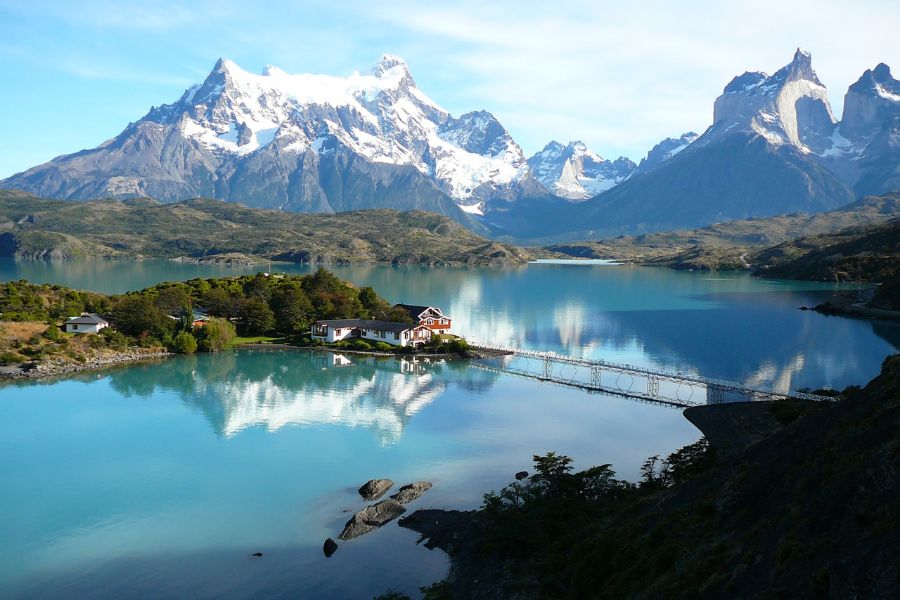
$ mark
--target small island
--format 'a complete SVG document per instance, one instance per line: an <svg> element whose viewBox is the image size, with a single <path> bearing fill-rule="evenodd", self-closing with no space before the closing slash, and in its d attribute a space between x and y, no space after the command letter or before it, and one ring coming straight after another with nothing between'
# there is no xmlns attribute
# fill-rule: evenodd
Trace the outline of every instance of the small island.
<svg viewBox="0 0 900 600"><path fill-rule="evenodd" d="M386 354L465 354L469 348L464 340L450 333L452 319L436 306L391 305L369 286L358 288L322 268L313 274L303 276L271 273L158 284L146 289L117 296L74 290L63 286L15 281L0 285L0 378L44 377L179 354L215 352L239 346L300 347Z"/></svg>

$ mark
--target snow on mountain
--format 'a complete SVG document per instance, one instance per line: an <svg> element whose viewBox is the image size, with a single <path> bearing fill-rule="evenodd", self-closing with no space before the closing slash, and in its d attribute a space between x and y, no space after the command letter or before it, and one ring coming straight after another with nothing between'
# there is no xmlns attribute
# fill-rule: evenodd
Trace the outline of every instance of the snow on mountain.
<svg viewBox="0 0 900 600"><path fill-rule="evenodd" d="M385 54L369 73L340 77L310 74L292 75L269 65L260 76L245 71L231 61L221 59L204 82L186 91L178 102L152 110L145 119L176 126L186 138L196 140L214 153L239 156L251 154L277 141L282 152L302 153L308 149L320 155L340 146L376 163L411 166L437 182L440 188L464 205L480 191L487 196L492 186L506 186L526 176L527 166L522 151L496 119L486 111L470 113L455 119L417 88L405 62L398 57Z"/></svg>
<svg viewBox="0 0 900 600"><path fill-rule="evenodd" d="M805 153L820 153L831 146L831 137L836 122L829 103L826 89L812 69L811 55L807 52L797 49L792 61L773 75L769 76L762 72L747 72L733 79L714 103L714 122L702 142L735 132L752 132L761 136L774 146L790 145Z"/></svg>
<svg viewBox="0 0 900 600"><path fill-rule="evenodd" d="M643 173L667 161L685 149L699 137L695 132L688 132L677 138L667 138L655 145L641 161L636 169L636 173Z"/></svg>
<svg viewBox="0 0 900 600"><path fill-rule="evenodd" d="M630 177L636 165L629 158L621 157L614 161L608 161L587 148L583 142L573 141L564 146L560 142L552 141L527 161L536 178L550 191L559 196L573 200L585 200L613 187Z"/></svg>

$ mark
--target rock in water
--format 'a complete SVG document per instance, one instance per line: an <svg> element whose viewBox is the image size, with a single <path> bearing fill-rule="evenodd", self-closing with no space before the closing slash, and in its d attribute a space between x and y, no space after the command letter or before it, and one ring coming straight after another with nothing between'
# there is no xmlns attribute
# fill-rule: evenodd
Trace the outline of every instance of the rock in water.
<svg viewBox="0 0 900 600"><path fill-rule="evenodd" d="M323 552L326 558L331 556L335 553L338 548L337 543L331 538L327 538L324 543L323 548Z"/></svg>
<svg viewBox="0 0 900 600"><path fill-rule="evenodd" d="M528 472L526 471L520 471L515 474L515 479L519 481L526 479L528 476Z"/></svg>
<svg viewBox="0 0 900 600"><path fill-rule="evenodd" d="M387 499L368 507L358 512L348 521L339 537L342 540L350 540L361 536L393 520L405 512L405 507L394 499Z"/></svg>
<svg viewBox="0 0 900 600"><path fill-rule="evenodd" d="M396 494L392 495L391 498L402 504L406 504L418 498L433 486L430 482L421 481L401 487Z"/></svg>
<svg viewBox="0 0 900 600"><path fill-rule="evenodd" d="M364 500L368 501L375 500L383 496L385 492L393 486L394 482L388 479L373 479L365 483L358 491Z"/></svg>

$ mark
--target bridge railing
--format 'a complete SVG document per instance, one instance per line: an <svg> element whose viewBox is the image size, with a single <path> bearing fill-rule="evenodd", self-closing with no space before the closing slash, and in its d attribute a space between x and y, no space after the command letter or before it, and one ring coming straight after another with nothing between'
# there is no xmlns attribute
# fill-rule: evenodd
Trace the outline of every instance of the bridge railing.
<svg viewBox="0 0 900 600"><path fill-rule="evenodd" d="M638 375L650 378L662 379L678 383L696 384L719 390L730 391L749 396L759 396L773 398L793 398L817 401L833 401L833 398L798 391L780 392L750 386L727 380L645 367L621 363L614 363L600 359L592 360L573 357L550 351L542 351L526 350L503 346L471 343L473 349L499 353L501 356L489 358L500 358L504 355L531 358L585 366Z"/></svg>

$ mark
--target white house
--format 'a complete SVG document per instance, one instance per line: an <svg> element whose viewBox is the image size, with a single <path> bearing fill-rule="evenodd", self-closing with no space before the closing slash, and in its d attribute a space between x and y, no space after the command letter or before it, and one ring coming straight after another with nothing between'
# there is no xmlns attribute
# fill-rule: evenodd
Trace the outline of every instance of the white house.
<svg viewBox="0 0 900 600"><path fill-rule="evenodd" d="M70 317L63 323L63 331L70 333L98 333L103 329L109 326L108 322L94 313L83 313L77 317Z"/></svg>
<svg viewBox="0 0 900 600"><path fill-rule="evenodd" d="M427 342L432 337L432 331L425 326L419 325L372 320L354 319L343 319L339 320L317 320L311 329L311 336L316 339L331 343L343 340L363 339L372 342L383 342L396 346L415 346Z"/></svg>
<svg viewBox="0 0 900 600"><path fill-rule="evenodd" d="M426 326L430 329L439 333L445 333L449 332L452 322L451 318L443 313L439 307L412 305L402 304L398 304L394 307L400 309L408 313L417 324Z"/></svg>

